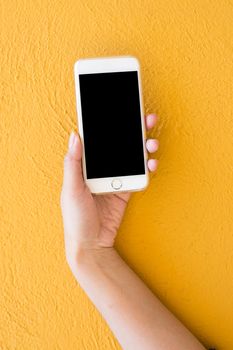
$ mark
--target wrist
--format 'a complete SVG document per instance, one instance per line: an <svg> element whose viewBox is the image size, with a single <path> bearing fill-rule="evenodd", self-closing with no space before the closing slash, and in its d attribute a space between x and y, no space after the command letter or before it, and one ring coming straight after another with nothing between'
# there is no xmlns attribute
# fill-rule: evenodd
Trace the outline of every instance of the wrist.
<svg viewBox="0 0 233 350"><path fill-rule="evenodd" d="M76 262L77 260L77 266L82 269L82 266L91 265L96 265L101 266L103 262L105 264L108 260L112 258L113 255L117 254L116 250L112 247L100 247L96 248L86 248L80 249L79 253L78 251Z"/></svg>
<svg viewBox="0 0 233 350"><path fill-rule="evenodd" d="M79 248L77 252L71 256L72 255L67 255L67 261L72 271L77 279L81 275L88 273L97 269L103 270L105 266L111 262L119 256L115 249L112 247L99 247L97 248Z"/></svg>

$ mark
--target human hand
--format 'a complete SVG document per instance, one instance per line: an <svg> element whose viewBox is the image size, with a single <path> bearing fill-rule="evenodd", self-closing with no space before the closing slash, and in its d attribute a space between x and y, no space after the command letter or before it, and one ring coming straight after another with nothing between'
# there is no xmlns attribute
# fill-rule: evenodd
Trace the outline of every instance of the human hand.
<svg viewBox="0 0 233 350"><path fill-rule="evenodd" d="M69 141L69 148L64 161L64 177L61 195L61 204L65 237L65 245L67 261L71 264L78 259L81 253L88 250L96 250L113 247L115 238L131 193L122 193L98 195L92 194L83 179L81 159L82 157L82 148L81 141L78 135L72 132ZM155 139L147 139L146 146L148 153L154 153L158 148L158 141ZM146 117L146 126L148 130L155 126L157 119L157 115L151 114ZM149 171L155 171L157 167L157 162L154 158L147 161Z"/></svg>

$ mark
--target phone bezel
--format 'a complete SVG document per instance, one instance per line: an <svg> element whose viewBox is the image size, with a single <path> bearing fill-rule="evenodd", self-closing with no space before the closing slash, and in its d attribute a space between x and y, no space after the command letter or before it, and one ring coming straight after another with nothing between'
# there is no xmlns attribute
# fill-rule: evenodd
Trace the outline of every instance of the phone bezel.
<svg viewBox="0 0 233 350"><path fill-rule="evenodd" d="M102 194L103 193L113 193L120 192L139 191L144 189L147 187L149 180L147 165L147 155L145 143L146 139L146 130L144 114L142 90L140 66L138 59L132 56L117 56L115 57L87 58L76 61L74 66L76 102L78 125L79 134L82 142L83 151L82 158L83 175L86 183L92 193ZM79 76L81 74L106 73L109 72L123 72L126 71L138 71L138 77L140 105L142 132L145 174L124 176L99 178L87 179L86 171L85 150L83 131L81 103ZM119 179L123 186L119 189L115 189L111 186L114 179Z"/></svg>

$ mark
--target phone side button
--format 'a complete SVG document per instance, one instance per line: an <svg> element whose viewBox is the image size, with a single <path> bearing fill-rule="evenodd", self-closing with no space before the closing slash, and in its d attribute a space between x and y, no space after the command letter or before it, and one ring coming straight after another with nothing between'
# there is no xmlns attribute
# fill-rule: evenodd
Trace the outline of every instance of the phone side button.
<svg viewBox="0 0 233 350"><path fill-rule="evenodd" d="M121 180L117 179L113 179L115 180L112 180L111 185L113 189L118 190L122 187L122 183Z"/></svg>

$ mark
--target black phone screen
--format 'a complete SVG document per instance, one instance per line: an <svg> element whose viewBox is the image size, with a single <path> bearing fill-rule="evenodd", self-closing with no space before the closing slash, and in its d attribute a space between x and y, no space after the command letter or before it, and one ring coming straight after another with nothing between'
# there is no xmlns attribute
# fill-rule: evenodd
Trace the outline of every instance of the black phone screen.
<svg viewBox="0 0 233 350"><path fill-rule="evenodd" d="M140 105L138 79L138 75L137 71L129 71L125 72L98 73L90 74L79 74L83 127L87 179L124 176L145 174L143 147L142 129L140 111Z"/></svg>

